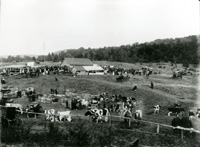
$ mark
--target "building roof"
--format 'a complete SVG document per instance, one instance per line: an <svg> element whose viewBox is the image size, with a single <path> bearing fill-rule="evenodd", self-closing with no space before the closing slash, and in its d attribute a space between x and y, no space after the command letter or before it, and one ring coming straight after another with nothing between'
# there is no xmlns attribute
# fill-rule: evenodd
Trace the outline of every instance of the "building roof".
<svg viewBox="0 0 200 147"><path fill-rule="evenodd" d="M91 66L83 66L83 68L87 71L100 71L104 70L101 66L95 65Z"/></svg>
<svg viewBox="0 0 200 147"><path fill-rule="evenodd" d="M74 66L74 68L78 71L87 71L82 67L84 66Z"/></svg>
<svg viewBox="0 0 200 147"><path fill-rule="evenodd" d="M65 58L61 65L62 66L66 65L67 66L71 65L72 66L92 66L93 64L89 59L85 58Z"/></svg>

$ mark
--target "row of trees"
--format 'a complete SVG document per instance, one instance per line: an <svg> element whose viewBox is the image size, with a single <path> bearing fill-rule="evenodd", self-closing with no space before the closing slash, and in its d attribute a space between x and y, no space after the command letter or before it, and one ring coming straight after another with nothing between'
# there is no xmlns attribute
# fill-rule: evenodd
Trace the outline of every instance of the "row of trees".
<svg viewBox="0 0 200 147"><path fill-rule="evenodd" d="M2 61L7 62L17 61L22 61L28 58L30 58L34 60L44 61L55 61L53 62L61 61L66 57L84 58L88 58L91 60L97 60L99 61L104 60L109 61L126 62L130 63L141 62L158 62L162 61L166 62L170 61L174 63L179 63L198 64L198 45L200 45L198 41L197 36L188 36L188 37L172 39L159 39L152 42L147 42L139 44L140 43L135 43L131 45L124 45L116 47L115 46L111 47L106 47L95 49L90 49L92 48L85 49L82 47L78 49L72 49L64 51L62 51L58 53L50 53L46 56L38 56L37 58L33 57L32 58L27 56L23 57L23 58L19 56L14 57L10 56L7 58L2 59Z"/></svg>

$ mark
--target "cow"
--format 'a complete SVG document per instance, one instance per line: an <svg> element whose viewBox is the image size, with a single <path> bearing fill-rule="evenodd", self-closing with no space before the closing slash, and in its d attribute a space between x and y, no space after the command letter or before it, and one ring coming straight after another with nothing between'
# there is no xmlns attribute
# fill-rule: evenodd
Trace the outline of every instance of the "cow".
<svg viewBox="0 0 200 147"><path fill-rule="evenodd" d="M96 121L98 123L99 121L103 122L102 121L104 117L104 121L107 122L108 122L108 118L110 114L108 108L100 109L94 108L96 109L88 109L90 110L86 111L85 116L90 116L92 119L92 121Z"/></svg>
<svg viewBox="0 0 200 147"><path fill-rule="evenodd" d="M124 122L127 124L128 123L129 125L131 121L130 121L132 117L132 114L130 108L125 107L125 111L123 113L124 118Z"/></svg>
<svg viewBox="0 0 200 147"><path fill-rule="evenodd" d="M20 110L21 114L23 114L23 109L21 104L11 103L5 103L5 106L10 107L15 107L15 108Z"/></svg>
<svg viewBox="0 0 200 147"><path fill-rule="evenodd" d="M69 111L58 111L57 114L59 119L57 120L62 121L64 118L64 120L67 119L67 121L71 122L72 121L71 116L71 111L67 110Z"/></svg>
<svg viewBox="0 0 200 147"><path fill-rule="evenodd" d="M154 115L157 113L161 112L160 111L161 106L160 105L156 105L152 108L154 108Z"/></svg>
<svg viewBox="0 0 200 147"><path fill-rule="evenodd" d="M139 123L139 121L137 121L142 119L142 110L136 110L134 115L136 123L140 124Z"/></svg>
<svg viewBox="0 0 200 147"><path fill-rule="evenodd" d="M197 108L197 110L196 114L197 118L200 118L200 108Z"/></svg>
<svg viewBox="0 0 200 147"><path fill-rule="evenodd" d="M195 115L195 112L193 110L189 110L188 115L189 115L189 119L192 120Z"/></svg>

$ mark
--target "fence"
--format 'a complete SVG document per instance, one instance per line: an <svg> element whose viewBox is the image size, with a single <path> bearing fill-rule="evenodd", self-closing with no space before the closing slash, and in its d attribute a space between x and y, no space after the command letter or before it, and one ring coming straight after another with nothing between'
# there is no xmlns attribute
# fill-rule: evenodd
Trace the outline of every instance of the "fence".
<svg viewBox="0 0 200 147"><path fill-rule="evenodd" d="M156 132L154 133L159 134L160 134L160 129L161 127L165 127L173 129L177 129L181 130L181 140L185 139L184 138L184 131L188 131L193 132L199 134L200 134L200 131L198 130L196 130L192 128L185 128L181 127L177 126L179 127L174 127L170 125L158 123L157 122L153 122L145 120L137 120L139 122L145 123L149 125L155 125L156 127ZM131 123L135 121L137 121L133 118L122 117L120 116L110 115L108 116L109 118L109 122L108 122L111 126L115 121L120 122L122 119L126 119L130 121L128 121L128 126L131 127ZM45 132L46 130L46 114L42 113L26 112L25 111L22 113L29 114L34 114L35 116L38 115L44 116L45 124ZM78 117L82 119L87 117L83 115L69 115L72 117ZM54 116L54 121L52 122L56 122L55 119L56 116L60 116L61 115L59 115L55 114L51 116ZM18 112L22 112L17 110L16 110ZM122 130L126 130L128 129L124 129ZM127 130L130 131L130 129ZM90 122L90 119L89 120Z"/></svg>

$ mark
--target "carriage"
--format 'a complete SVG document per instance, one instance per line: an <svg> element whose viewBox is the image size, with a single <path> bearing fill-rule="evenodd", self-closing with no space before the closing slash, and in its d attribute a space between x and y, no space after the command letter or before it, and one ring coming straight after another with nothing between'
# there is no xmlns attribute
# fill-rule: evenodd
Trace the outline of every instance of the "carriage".
<svg viewBox="0 0 200 147"><path fill-rule="evenodd" d="M130 78L128 75L126 76L121 75L115 79L117 80L115 81L120 82L124 82L129 80Z"/></svg>
<svg viewBox="0 0 200 147"><path fill-rule="evenodd" d="M23 121L20 117L19 119L19 114L17 112L15 107L3 106L0 107L1 109L1 115L2 127L5 128L13 126L18 126L18 127L22 125L23 123Z"/></svg>

